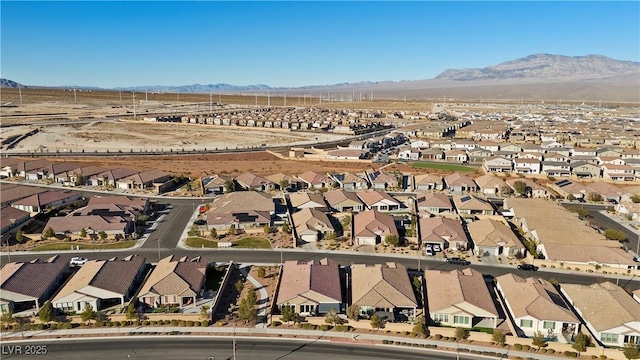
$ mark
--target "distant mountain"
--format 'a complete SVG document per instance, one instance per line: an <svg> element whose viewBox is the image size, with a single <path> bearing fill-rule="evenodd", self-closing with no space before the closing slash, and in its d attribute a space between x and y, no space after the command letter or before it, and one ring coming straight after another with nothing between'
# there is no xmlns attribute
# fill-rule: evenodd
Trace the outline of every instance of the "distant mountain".
<svg viewBox="0 0 640 360"><path fill-rule="evenodd" d="M0 78L0 88L17 88L19 87L26 88L25 86L14 81L8 79Z"/></svg>
<svg viewBox="0 0 640 360"><path fill-rule="evenodd" d="M176 86L165 86L161 85L143 86L129 87L115 88L115 90L138 91L169 92L194 93L203 93L221 91L240 91L263 90L274 89L267 85L261 84L241 86L221 83L219 84L207 84L205 85L199 84Z"/></svg>
<svg viewBox="0 0 640 360"><path fill-rule="evenodd" d="M571 57L562 55L536 54L522 58L483 68L455 69L449 69L435 77L435 80L469 81L486 80L507 80L511 79L576 81L608 79L628 75L638 76L640 72L640 62L615 60L601 55L592 55Z"/></svg>

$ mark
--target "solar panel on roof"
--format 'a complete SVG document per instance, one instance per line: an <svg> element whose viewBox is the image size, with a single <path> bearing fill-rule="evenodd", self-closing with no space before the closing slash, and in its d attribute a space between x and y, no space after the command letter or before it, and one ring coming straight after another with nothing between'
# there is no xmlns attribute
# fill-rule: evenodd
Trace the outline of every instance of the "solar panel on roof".
<svg viewBox="0 0 640 360"><path fill-rule="evenodd" d="M461 198L461 201L464 202L471 200L471 196L465 196Z"/></svg>

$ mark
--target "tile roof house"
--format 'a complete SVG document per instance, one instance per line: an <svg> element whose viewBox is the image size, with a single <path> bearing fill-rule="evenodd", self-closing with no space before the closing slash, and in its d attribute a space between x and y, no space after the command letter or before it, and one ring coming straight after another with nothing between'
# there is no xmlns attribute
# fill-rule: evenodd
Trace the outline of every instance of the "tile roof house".
<svg viewBox="0 0 640 360"><path fill-rule="evenodd" d="M181 258L176 258L173 254L171 256L161 259L143 284L137 296L140 302L152 307L160 307L161 305L176 304L181 307L190 306L195 306L196 300L203 295L203 287L205 283L205 276L207 265L207 261L203 258L199 256L190 259L186 256Z"/></svg>
<svg viewBox="0 0 640 360"><path fill-rule="evenodd" d="M293 209L299 210L307 208L311 208L323 211L327 211L327 205L324 200L323 194L319 193L303 192L298 192L294 193L288 194L290 204Z"/></svg>
<svg viewBox="0 0 640 360"><path fill-rule="evenodd" d="M70 257L66 256L55 255L43 261L39 259L24 263L20 262L6 263L0 270L0 310L3 312L8 311L15 312L29 309L33 307L38 311L40 307L46 301L53 295L62 281L66 273L69 273L69 263Z"/></svg>
<svg viewBox="0 0 640 360"><path fill-rule="evenodd" d="M100 173L90 176L87 183L93 186L110 186L115 187L118 180L122 179L127 177L138 173L138 171L130 169L120 168L111 169L104 172Z"/></svg>
<svg viewBox="0 0 640 360"><path fill-rule="evenodd" d="M247 172L237 176L234 180L242 189L247 190L252 189L256 191L262 191L267 192L271 191L275 189L275 184L271 181L263 177Z"/></svg>
<svg viewBox="0 0 640 360"><path fill-rule="evenodd" d="M503 157L497 156L493 156L495 157L490 157L483 160L483 167L486 172L511 172L513 169L513 162L510 160Z"/></svg>
<svg viewBox="0 0 640 360"><path fill-rule="evenodd" d="M482 273L469 268L448 271L434 270L425 270L426 293L429 315L432 322L443 326L470 328L478 326L496 328L499 315Z"/></svg>
<svg viewBox="0 0 640 360"><path fill-rule="evenodd" d="M368 210L354 215L352 227L353 227L353 236L355 244L360 245L374 245L381 242L386 236L391 235L399 236L393 217L387 214L382 213L377 210Z"/></svg>
<svg viewBox="0 0 640 360"><path fill-rule="evenodd" d="M89 235L96 235L102 231L109 235L118 235L125 236L129 234L133 231L133 226L132 215L116 205L112 205L106 210L103 205L97 209L93 209L93 206L76 210L76 212L63 217L50 217L44 228L43 234L50 226L56 234L80 234L83 228ZM84 215L81 211L87 211Z"/></svg>
<svg viewBox="0 0 640 360"><path fill-rule="evenodd" d="M0 209L0 229L1 227L0 236L8 232L24 223L30 219L30 212L20 210L10 206L6 206Z"/></svg>
<svg viewBox="0 0 640 360"><path fill-rule="evenodd" d="M161 193L174 186L172 182L173 179L173 175L164 171L156 169L145 171L125 177L116 181L116 187L120 189L154 189L155 193Z"/></svg>
<svg viewBox="0 0 640 360"><path fill-rule="evenodd" d="M561 291L578 314L583 320L593 339L601 345L622 347L628 343L638 343L640 339L640 303L636 302L624 289L610 282L606 281L589 285L569 284L561 284Z"/></svg>
<svg viewBox="0 0 640 360"><path fill-rule="evenodd" d="M71 278L53 298L52 303L54 307L67 312L81 312L87 303L95 310L99 310L119 304L122 309L135 293L145 271L145 260L143 256L131 255L122 259L114 258L107 260L91 260L85 263Z"/></svg>
<svg viewBox="0 0 640 360"><path fill-rule="evenodd" d="M328 216L323 212L315 209L305 208L291 215L295 233L298 239L307 242L314 242L319 240L329 233L335 231L335 230Z"/></svg>
<svg viewBox="0 0 640 360"><path fill-rule="evenodd" d="M215 229L221 230L228 229L232 226L237 229L241 228L260 227L271 224L272 217L275 213L275 204L272 198L269 194L255 191L245 191L241 192L234 192L218 196L211 202L207 217L208 230Z"/></svg>
<svg viewBox="0 0 640 360"><path fill-rule="evenodd" d="M459 214L463 216L474 215L494 215L495 212L493 206L488 202L484 200L473 195L458 195L453 197L453 202L456 209Z"/></svg>
<svg viewBox="0 0 640 360"><path fill-rule="evenodd" d="M431 250L434 253L450 248L462 250L466 250L468 247L469 240L460 221L448 218L434 217L427 218L421 217L418 222L419 228L419 239L421 244L424 244L427 251ZM439 245L436 247L433 245Z"/></svg>
<svg viewBox="0 0 640 360"><path fill-rule="evenodd" d="M419 175L414 175L414 187L416 191L437 190L444 190L444 184L443 179L441 176L433 174L423 174Z"/></svg>
<svg viewBox="0 0 640 360"><path fill-rule="evenodd" d="M323 188L328 188L332 187L335 182L335 180L329 176L312 171L307 171L297 176L297 178L301 180L305 188L309 188L313 187L318 189Z"/></svg>
<svg viewBox="0 0 640 360"><path fill-rule="evenodd" d="M580 179L583 178L600 178L602 175L602 170L600 166L584 161L574 161L570 162L571 167L571 171L573 175Z"/></svg>
<svg viewBox="0 0 640 360"><path fill-rule="evenodd" d="M578 331L580 322L574 314L570 306L565 301L552 284L545 280L538 278L522 278L512 274L506 274L496 278L497 282L496 287L502 297L506 309L510 314L510 320L519 337L531 337L537 332L542 332L546 338L564 338L567 343Z"/></svg>
<svg viewBox="0 0 640 360"><path fill-rule="evenodd" d="M0 201L2 206L9 205L13 202L20 199L28 197L35 194L46 192L47 190L44 188L29 186L20 185L16 184L3 183L0 189Z"/></svg>
<svg viewBox="0 0 640 360"><path fill-rule="evenodd" d="M479 188L481 193L485 195L495 197L501 195L501 189L507 184L503 180L495 176L487 174L474 179Z"/></svg>
<svg viewBox="0 0 640 360"><path fill-rule="evenodd" d="M352 306L359 306L362 314L368 317L375 313L383 319L392 322L404 322L411 321L417 317L418 304L406 268L400 263L388 263L386 264L355 264L351 266L352 280Z"/></svg>
<svg viewBox="0 0 640 360"><path fill-rule="evenodd" d="M444 180L447 189L454 193L473 192L478 191L478 187L473 179L465 175L458 173L453 173L453 174L446 176Z"/></svg>
<svg viewBox="0 0 640 360"><path fill-rule="evenodd" d="M343 303L340 281L339 266L333 259L323 258L324 259L305 261L301 260L285 261L276 303L280 309L287 305L294 307L295 312L304 315L320 316L333 309L337 312L341 312Z"/></svg>
<svg viewBox="0 0 640 360"><path fill-rule="evenodd" d="M429 216L429 214L454 213L453 206L450 199L448 195L440 193L418 193L416 201L417 209L418 213L422 216Z"/></svg>
<svg viewBox="0 0 640 360"><path fill-rule="evenodd" d="M42 213L60 206L72 204L81 199L81 194L78 192L54 190L35 194L28 197L17 200L11 203L11 206L21 210L33 213Z"/></svg>
<svg viewBox="0 0 640 360"><path fill-rule="evenodd" d="M332 176L342 189L349 191L367 190L369 186L368 182L364 176L347 172L348 173L334 174Z"/></svg>
<svg viewBox="0 0 640 360"><path fill-rule="evenodd" d="M468 232L474 244L473 253L480 256L497 256L503 254L510 256L514 256L519 253L524 255L525 248L517 237L513 232L510 227L501 221L490 219L481 219L473 222L467 225Z"/></svg>
<svg viewBox="0 0 640 360"><path fill-rule="evenodd" d="M527 178L512 178L505 181L507 185L515 192L515 183L519 181L523 182L525 185L525 195L529 197L538 198L549 198L549 191L545 187L540 185L536 183L532 180Z"/></svg>
<svg viewBox="0 0 640 360"><path fill-rule="evenodd" d="M402 203L394 198L386 192L377 190L372 190L366 191L357 192L357 195L360 199L365 205L367 209L373 210L384 211L394 211L398 210L402 207Z"/></svg>
<svg viewBox="0 0 640 360"><path fill-rule="evenodd" d="M373 171L367 171L367 175L372 188L379 190L394 189L398 188L399 184L398 178L394 175L379 170Z"/></svg>
<svg viewBox="0 0 640 360"><path fill-rule="evenodd" d="M84 166L56 175L55 180L57 183L61 183L65 186L75 186L88 184L92 176L102 173L108 170L105 168L94 166Z"/></svg>
<svg viewBox="0 0 640 360"><path fill-rule="evenodd" d="M336 211L341 212L359 212L364 210L365 206L356 193L351 192L340 189L324 192L324 198L329 207Z"/></svg>
<svg viewBox="0 0 640 360"><path fill-rule="evenodd" d="M278 174L274 174L264 177L269 181L273 182L276 190L296 191L303 188L303 184L301 182L298 178L291 175L280 173L276 173Z"/></svg>

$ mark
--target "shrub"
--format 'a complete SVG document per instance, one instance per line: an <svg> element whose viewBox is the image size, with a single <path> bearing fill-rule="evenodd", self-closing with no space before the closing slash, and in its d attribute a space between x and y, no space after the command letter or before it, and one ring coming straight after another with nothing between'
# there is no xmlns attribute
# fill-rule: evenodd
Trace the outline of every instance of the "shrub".
<svg viewBox="0 0 640 360"><path fill-rule="evenodd" d="M444 337L440 334L435 334L434 337L435 339L439 340L443 338Z"/></svg>
<svg viewBox="0 0 640 360"><path fill-rule="evenodd" d="M134 320L136 321L133 321L132 325L138 327L136 326L140 326L140 322L138 320Z"/></svg>
<svg viewBox="0 0 640 360"><path fill-rule="evenodd" d="M178 322L178 326L183 327L187 326L186 325L186 321L184 320L179 320Z"/></svg>
<svg viewBox="0 0 640 360"><path fill-rule="evenodd" d="M388 344L388 340L384 339L382 340L382 344Z"/></svg>
<svg viewBox="0 0 640 360"><path fill-rule="evenodd" d="M52 330L54 330L58 328L58 324L54 323L53 323L49 325L49 328Z"/></svg>
<svg viewBox="0 0 640 360"><path fill-rule="evenodd" d="M331 329L331 326L327 324L324 324L320 325L320 330L325 331L327 331Z"/></svg>
<svg viewBox="0 0 640 360"><path fill-rule="evenodd" d="M514 345L514 349L518 351L521 351L522 349L522 345L517 343L515 344Z"/></svg>
<svg viewBox="0 0 640 360"><path fill-rule="evenodd" d="M106 325L106 323L102 321L96 321L95 323L95 327L102 327Z"/></svg>
<svg viewBox="0 0 640 360"><path fill-rule="evenodd" d="M143 326L148 326L150 325L150 321L148 320L143 320L142 323Z"/></svg>
<svg viewBox="0 0 640 360"><path fill-rule="evenodd" d="M43 330L44 328L44 324L40 323L34 325L36 331L37 330Z"/></svg>
<svg viewBox="0 0 640 360"><path fill-rule="evenodd" d="M125 320L121 320L123 321L120 321L120 325L124 327L124 326L128 326L129 325L129 321Z"/></svg>
<svg viewBox="0 0 640 360"><path fill-rule="evenodd" d="M178 325L178 321L176 320L171 320L170 323L170 325L175 327L176 326Z"/></svg>
<svg viewBox="0 0 640 360"><path fill-rule="evenodd" d="M189 327L193 327L194 325L194 321L189 320L187 321L186 322L186 326Z"/></svg>
<svg viewBox="0 0 640 360"><path fill-rule="evenodd" d="M200 322L200 326L203 327L208 327L209 325L209 321L207 320L203 320Z"/></svg>
<svg viewBox="0 0 640 360"><path fill-rule="evenodd" d="M70 329L74 326L70 323L62 323L58 325L59 329Z"/></svg>

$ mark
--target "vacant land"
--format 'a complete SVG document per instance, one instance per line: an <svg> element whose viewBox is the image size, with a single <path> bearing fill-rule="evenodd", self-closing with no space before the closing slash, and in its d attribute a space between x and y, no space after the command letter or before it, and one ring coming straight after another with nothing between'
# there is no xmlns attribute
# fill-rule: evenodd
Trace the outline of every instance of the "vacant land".
<svg viewBox="0 0 640 360"><path fill-rule="evenodd" d="M449 171L462 172L474 172L476 169L466 166L450 164L438 163L432 163L418 162L411 165L417 168L432 169Z"/></svg>

